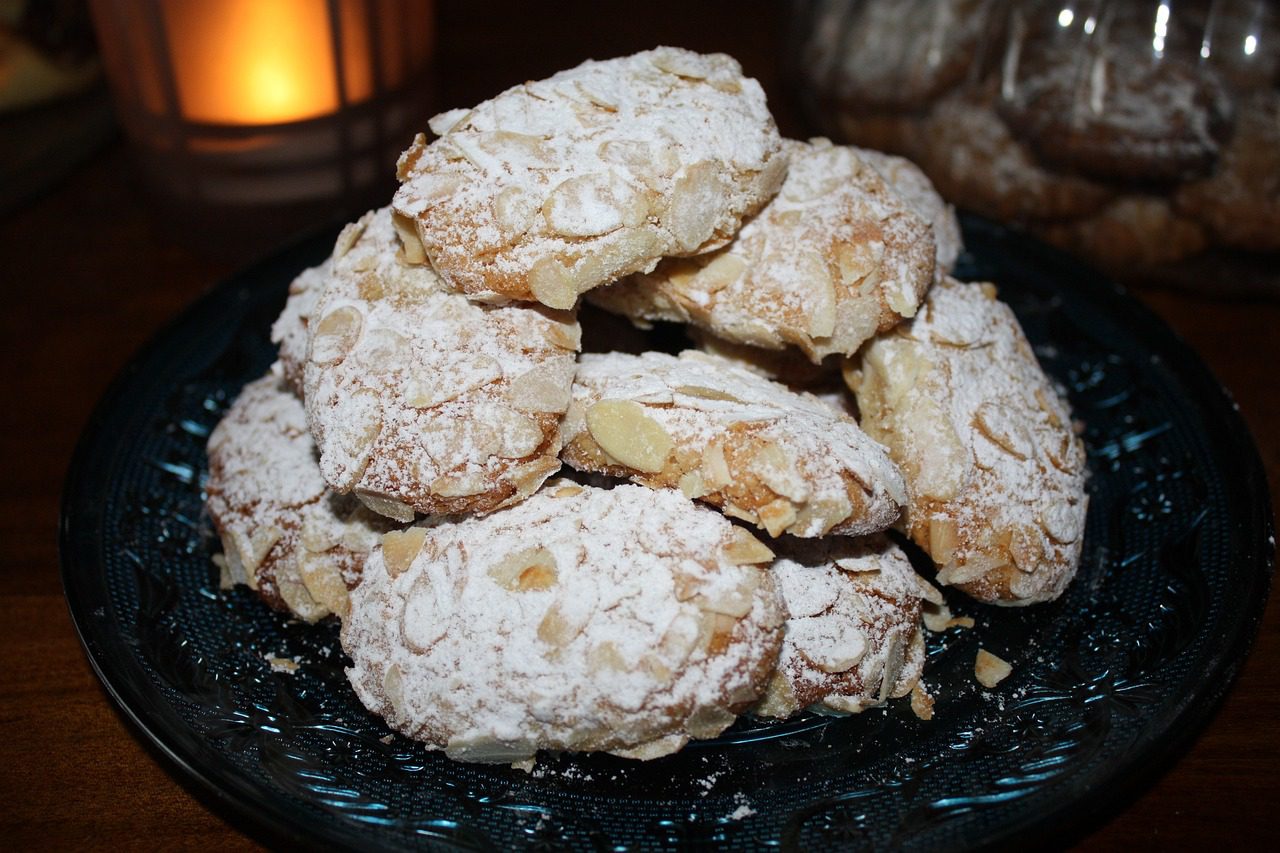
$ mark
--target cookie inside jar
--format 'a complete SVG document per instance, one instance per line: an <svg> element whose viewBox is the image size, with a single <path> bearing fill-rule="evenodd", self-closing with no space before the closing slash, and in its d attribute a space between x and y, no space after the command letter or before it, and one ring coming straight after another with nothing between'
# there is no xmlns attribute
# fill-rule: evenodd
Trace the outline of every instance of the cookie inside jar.
<svg viewBox="0 0 1280 853"><path fill-rule="evenodd" d="M1273 4L1251 0L1063 4L1044 0L1027 3L949 1L900 4L882 0L849 3L819 2L795 10L799 47L788 57L811 122L839 141L878 147L916 160L948 200L967 211L1015 225L1127 281L1194 288L1212 293L1280 293L1275 263L1280 243L1280 187L1275 153L1280 147L1276 108L1280 78L1280 15ZM862 56L852 47L874 43L888 60L875 66L880 96L866 97ZM916 50L928 57L912 66L890 60Z"/></svg>

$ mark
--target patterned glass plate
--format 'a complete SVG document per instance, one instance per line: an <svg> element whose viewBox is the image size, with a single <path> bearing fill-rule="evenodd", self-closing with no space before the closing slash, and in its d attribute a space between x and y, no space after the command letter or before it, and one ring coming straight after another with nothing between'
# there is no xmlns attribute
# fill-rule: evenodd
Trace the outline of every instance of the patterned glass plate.
<svg viewBox="0 0 1280 853"><path fill-rule="evenodd" d="M970 219L961 277L992 279L1017 312L1046 370L1065 388L1086 431L1092 494L1081 573L1059 602L1027 609L984 608L948 592L953 611L976 618L974 630L953 629L930 640L926 681L937 702L932 722L917 720L905 700L853 717L809 716L775 725L743 720L721 737L648 764L601 756L544 756L531 775L504 766L460 765L395 734L361 708L345 680L335 625L306 626L271 612L243 588L221 592L210 559L216 545L201 511L206 436L243 384L264 373L274 356L267 334L294 273L327 255L332 237L312 240L227 281L199 300L137 356L100 403L75 455L65 492L61 532L62 572L70 610L96 672L120 706L180 769L257 830L273 838L347 847L650 849L678 846L773 847L795 850L901 847L935 849L1031 839L1118 807L1203 726L1234 677L1257 629L1275 557L1268 492L1256 451L1230 399L1198 359L1167 328L1118 288L1055 252L988 223ZM972 667L979 644L1012 663L1013 674L994 691L976 685ZM268 657L297 661L295 672L276 671Z"/></svg>

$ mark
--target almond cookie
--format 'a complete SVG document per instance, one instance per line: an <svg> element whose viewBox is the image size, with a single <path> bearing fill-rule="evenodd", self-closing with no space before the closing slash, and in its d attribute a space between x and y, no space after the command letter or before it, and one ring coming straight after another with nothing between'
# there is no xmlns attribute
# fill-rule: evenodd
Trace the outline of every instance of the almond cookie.
<svg viewBox="0 0 1280 853"><path fill-rule="evenodd" d="M1195 255L1207 247L1208 237L1204 227L1188 215L1180 214L1166 197L1135 192L1119 196L1099 211L1080 219L1043 224L1038 230L1043 239L1065 250L1085 256L1102 269L1117 275L1131 274L1138 269L1176 263Z"/></svg>
<svg viewBox="0 0 1280 853"><path fill-rule="evenodd" d="M634 319L675 321L696 324L727 340L773 349L796 345L816 363L830 353L853 354L866 339L913 315L933 276L936 251L930 227L853 148L833 145L823 138L810 142L786 141L791 164L780 194L721 251L696 258L664 260L652 273L637 275L590 294L592 303Z"/></svg>
<svg viewBox="0 0 1280 853"><path fill-rule="evenodd" d="M791 391L720 358L688 350L677 357L662 353L583 355L564 424L564 461L575 469L625 477L652 487L679 487L685 494L721 508L725 513L763 528L771 535L822 536L829 533L856 535L885 529L897 519L905 496L903 478L880 445L868 438L853 421L812 396Z"/></svg>
<svg viewBox="0 0 1280 853"><path fill-rule="evenodd" d="M1198 219L1223 245L1258 251L1280 251L1280 92L1270 90L1252 94L1242 103L1235 132L1220 161L1215 174L1203 180L1186 184L1177 191L1175 200L1179 213Z"/></svg>
<svg viewBox="0 0 1280 853"><path fill-rule="evenodd" d="M401 521L411 521L416 513L485 513L528 496L559 468L559 418L567 406L580 330L571 314L538 307L479 305L444 289L429 267L404 263L389 208L368 214L339 237L330 278L310 325L304 399L324 478L337 493L353 492L373 510Z"/></svg>
<svg viewBox="0 0 1280 853"><path fill-rule="evenodd" d="M829 91L843 108L864 113L874 110L904 111L921 107L958 83L975 60L983 40L992 40L991 0L865 0L855 3L819 3L812 39L805 47L805 72L820 90Z"/></svg>
<svg viewBox="0 0 1280 853"><path fill-rule="evenodd" d="M1027 604L1055 599L1073 578L1079 562L1087 507L1084 448L1073 430L1069 412L1040 367L1011 309L997 300L991 284L964 284L949 278L933 288L915 320L876 340L864 351L860 368L851 363L847 378L858 399L864 430L886 445L905 475L909 499L902 526L939 566L937 581L958 587L981 601L1000 604Z"/></svg>
<svg viewBox="0 0 1280 853"><path fill-rule="evenodd" d="M743 76L738 62L723 54L701 55L677 48L666 47L604 62L590 61L541 81L524 83L468 111L457 110L432 119L431 128L441 137L430 144L421 135L399 161L400 187L393 204L407 231L415 228L426 256L451 288L479 296L534 300L555 308L570 309L580 293L629 273L649 269L663 256L696 254L724 246L747 217L775 193L786 171L786 157L759 83Z"/></svg>
<svg viewBox="0 0 1280 853"><path fill-rule="evenodd" d="M756 564L772 560L771 550L716 512L697 506L674 491L621 485L607 491L558 480L520 504L484 517L418 527L387 535L369 560L342 632L342 645L354 663L347 674L360 700L395 729L459 760L514 763L530 759L538 749L608 751L631 758L653 758L679 750L689 739L715 737L757 699L776 661L784 615L771 579Z"/></svg>
<svg viewBox="0 0 1280 853"><path fill-rule="evenodd" d="M978 90L957 92L938 102L923 123L917 160L944 197L966 208L1003 221L1024 222L1036 220L1086 216L1102 207L1115 193L1103 184L1080 177L1052 172L1042 167L1026 146L1014 138L992 105L997 93L988 85Z"/></svg>
<svg viewBox="0 0 1280 853"><path fill-rule="evenodd" d="M832 710L856 713L910 693L920 678L925 658L920 601L944 602L939 592L917 576L904 552L886 537L879 535L857 539L838 537L821 540L782 539L773 544L779 557L770 570L789 614L777 667L761 702L752 711L759 716L786 718L817 702Z"/></svg>
<svg viewBox="0 0 1280 853"><path fill-rule="evenodd" d="M1178 13L1161 18L1146 4L1116 4L1100 14L1096 32L1049 23L1041 30L1025 26L1019 39L1015 12L1015 32L1002 65L998 109L1016 135L1025 140L1046 165L1103 180L1162 182L1184 180L1210 173L1231 127L1232 103L1215 68L1200 59L1201 43Z"/></svg>
<svg viewBox="0 0 1280 853"><path fill-rule="evenodd" d="M367 554L377 544L379 535L391 528L392 522L369 511L351 498L330 493L320 473L301 402L272 374L247 385L211 435L208 444L209 471L206 509L221 539L225 564L224 582L246 584L275 609L287 611L311 623L332 613L344 618L348 605L348 590L357 583Z"/></svg>

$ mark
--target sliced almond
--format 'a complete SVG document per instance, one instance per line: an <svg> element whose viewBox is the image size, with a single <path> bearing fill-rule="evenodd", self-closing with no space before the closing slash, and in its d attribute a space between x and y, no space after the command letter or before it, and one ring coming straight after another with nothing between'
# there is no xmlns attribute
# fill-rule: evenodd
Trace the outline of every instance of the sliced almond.
<svg viewBox="0 0 1280 853"><path fill-rule="evenodd" d="M467 497L483 493L489 489L490 483L483 473L466 471L442 475L432 480L429 486L431 493L444 498Z"/></svg>
<svg viewBox="0 0 1280 853"><path fill-rule="evenodd" d="M514 154L522 160L542 164L548 164L554 156L544 137L505 130L497 130L478 133L475 138L477 146L485 152L509 160Z"/></svg>
<svg viewBox="0 0 1280 853"><path fill-rule="evenodd" d="M755 449L748 463L751 471L767 486L775 493L795 503L802 503L809 498L811 490L799 470L796 458L789 452L774 442L766 442Z"/></svg>
<svg viewBox="0 0 1280 853"><path fill-rule="evenodd" d="M795 274L804 284L804 308L808 321L806 332L810 338L827 338L833 334L836 320L836 291L826 263L819 255L811 253L803 253L789 259Z"/></svg>
<svg viewBox="0 0 1280 853"><path fill-rule="evenodd" d="M332 555L321 553L319 554L307 554L299 558L298 565L299 576L311 598L320 605L344 620L349 612L349 602L348 591L336 560Z"/></svg>
<svg viewBox="0 0 1280 853"><path fill-rule="evenodd" d="M722 552L727 562L733 565L746 565L772 562L775 558L774 552L749 532L739 527L735 526L729 543L725 545Z"/></svg>
<svg viewBox="0 0 1280 853"><path fill-rule="evenodd" d="M1045 555L1041 531L1035 527L1028 525L1018 525L1011 531L1009 549L1014 565L1021 571L1025 573L1031 573L1039 566Z"/></svg>
<svg viewBox="0 0 1280 853"><path fill-rule="evenodd" d="M589 615L585 608L566 609L563 602L557 601L548 608L538 626L537 631L538 638L555 649L562 649L579 636L585 628Z"/></svg>
<svg viewBox="0 0 1280 853"><path fill-rule="evenodd" d="M315 324L311 337L310 360L318 364L325 365L339 363L352 351L360 337L364 320L363 314L354 306L346 305L333 309Z"/></svg>
<svg viewBox="0 0 1280 853"><path fill-rule="evenodd" d="M630 400L602 400L589 407L585 416L587 428L591 436L604 451L623 465L647 473L657 473L662 471L674 445L673 441L662 425L646 414L643 406Z"/></svg>
<svg viewBox="0 0 1280 853"><path fill-rule="evenodd" d="M853 623L848 623L833 614L806 618L793 618L787 624L787 639L815 668L828 673L845 673L859 664L866 652L866 639Z"/></svg>
<svg viewBox="0 0 1280 853"><path fill-rule="evenodd" d="M694 711L684 723L684 728L692 737L702 739L715 737L725 730L736 720L736 716L723 708L712 706L703 706Z"/></svg>
<svg viewBox="0 0 1280 853"><path fill-rule="evenodd" d="M700 55L668 48L659 48L651 52L650 60L653 65L663 71L686 79L699 80L706 79L711 72L708 61Z"/></svg>
<svg viewBox="0 0 1280 853"><path fill-rule="evenodd" d="M542 258L533 264L528 275L528 283L531 293L541 303L555 309L569 309L575 305L578 295L573 279L564 265L554 258Z"/></svg>
<svg viewBox="0 0 1280 853"><path fill-rule="evenodd" d="M426 264L426 254L414 221L398 212L392 214L394 228L401 241L402 253L405 262L409 264Z"/></svg>
<svg viewBox="0 0 1280 853"><path fill-rule="evenodd" d="M910 706L913 712L919 719L927 721L933 719L934 699L927 691L922 682L917 681L911 690Z"/></svg>
<svg viewBox="0 0 1280 853"><path fill-rule="evenodd" d="M519 459L532 455L543 442L545 437L541 425L531 417L508 409L506 415L498 426L499 434L498 447L494 455L511 459Z"/></svg>
<svg viewBox="0 0 1280 853"><path fill-rule="evenodd" d="M697 646L703 649L708 657L716 656L724 653L729 647L737 621L734 617L710 611L703 611L699 626L699 630Z"/></svg>
<svg viewBox="0 0 1280 853"><path fill-rule="evenodd" d="M779 498L759 508L757 512L761 524L771 536L779 536L791 525L796 521L797 515L794 505L785 498Z"/></svg>
<svg viewBox="0 0 1280 853"><path fill-rule="evenodd" d="M376 393L368 389L361 389L349 395L341 397L324 426L323 438L317 437L321 452L321 469L326 480L334 490L344 493L350 491L363 475L381 431L382 421L381 402Z"/></svg>
<svg viewBox="0 0 1280 853"><path fill-rule="evenodd" d="M581 329L576 321L553 323L546 331L547 340L553 345L561 349L572 352L576 352L581 349Z"/></svg>
<svg viewBox="0 0 1280 853"><path fill-rule="evenodd" d="M381 536L381 544L384 562L389 576L395 579L406 570L421 551L427 534L426 528L413 526L401 531L388 531Z"/></svg>
<svg viewBox="0 0 1280 853"><path fill-rule="evenodd" d="M539 200L520 187L510 186L498 193L493 202L494 217L504 236L511 238L516 238L524 234L531 228L540 209Z"/></svg>
<svg viewBox="0 0 1280 853"><path fill-rule="evenodd" d="M402 368L409 360L411 353L408 339L391 329L385 328L376 328L368 331L361 343L356 355L360 363L375 374L389 374Z"/></svg>
<svg viewBox="0 0 1280 853"><path fill-rule="evenodd" d="M1010 675L1012 670L1010 664L995 655L980 648L976 657L974 670L976 679L985 687L989 689L993 688Z"/></svg>
<svg viewBox="0 0 1280 853"><path fill-rule="evenodd" d="M397 664L392 664L383 672L382 683L383 692L391 706L394 716L405 721L407 717L403 695L403 682L401 670Z"/></svg>
<svg viewBox="0 0 1280 853"><path fill-rule="evenodd" d="M338 543L342 535L337 525L324 523L314 514L308 514L302 521L302 529L297 539L307 551L318 553L327 551Z"/></svg>
<svg viewBox="0 0 1280 853"><path fill-rule="evenodd" d="M435 115L428 119L428 127L436 136L444 136L456 127L471 114L471 110L463 108L456 108Z"/></svg>
<svg viewBox="0 0 1280 853"><path fill-rule="evenodd" d="M771 677L759 702L753 712L764 717L786 718L795 714L800 708L792 683L785 675L775 672Z"/></svg>
<svg viewBox="0 0 1280 853"><path fill-rule="evenodd" d="M847 494L837 494L827 497L811 500L798 509L796 519L790 527L795 531L803 531L806 536L810 535L825 536L832 528L848 519L853 511L853 505Z"/></svg>
<svg viewBox="0 0 1280 853"><path fill-rule="evenodd" d="M716 442L707 446L703 452L700 467L703 481L711 490L720 490L732 484L732 479L724 452L724 447L722 443Z"/></svg>
<svg viewBox="0 0 1280 853"><path fill-rule="evenodd" d="M401 636L407 646L415 652L425 653L448 632L455 610L453 592L441 568L428 562L424 571L415 578L406 601L401 620Z"/></svg>
<svg viewBox="0 0 1280 853"><path fill-rule="evenodd" d="M711 261L693 276L690 282L691 288L706 294L714 294L728 287L740 279L746 271L748 265L745 257L726 251L721 251L715 255Z"/></svg>
<svg viewBox="0 0 1280 853"><path fill-rule="evenodd" d="M357 490L356 496L364 506L373 512L400 522L412 522L415 517L415 510L405 502L384 495Z"/></svg>
<svg viewBox="0 0 1280 853"><path fill-rule="evenodd" d="M542 206L542 213L552 231L562 237L577 238L603 235L626 225L634 227L642 222L648 211L642 196L613 171L569 178L554 188Z"/></svg>
<svg viewBox="0 0 1280 853"><path fill-rule="evenodd" d="M506 397L517 410L528 412L563 413L567 409L571 399L571 388L576 364L569 358L556 357L534 367L511 380L506 392Z"/></svg>
<svg viewBox="0 0 1280 853"><path fill-rule="evenodd" d="M1058 405L1055 406L1056 400L1050 400L1050 396L1043 388L1037 387L1034 392L1034 396L1042 412L1044 412L1049 423L1053 428L1058 429L1062 427L1063 423L1058 411Z"/></svg>
<svg viewBox="0 0 1280 853"><path fill-rule="evenodd" d="M649 675L659 686L667 686L674 680L675 672L661 661L656 655L646 654L641 658L640 669Z"/></svg>
<svg viewBox="0 0 1280 853"><path fill-rule="evenodd" d="M950 564L959 541L959 533L957 524L953 519L945 517L933 517L928 520L928 543L927 547L930 557L939 565Z"/></svg>
<svg viewBox="0 0 1280 853"><path fill-rule="evenodd" d="M754 594L760 583L759 573L755 570L748 570L737 585L728 589L710 589L694 596L692 600L702 610L740 619L750 613L754 605Z"/></svg>
<svg viewBox="0 0 1280 853"><path fill-rule="evenodd" d="M436 407L498 380L503 376L501 364L490 356L480 353L453 361L446 370L424 370L410 375L404 384L402 398L406 404L415 408L427 409Z"/></svg>
<svg viewBox="0 0 1280 853"><path fill-rule="evenodd" d="M678 481L678 485L683 495L691 499L696 499L707 495L710 491L706 486L700 472L695 470L683 473Z"/></svg>
<svg viewBox="0 0 1280 853"><path fill-rule="evenodd" d="M1060 498L1057 502L1041 509L1037 517L1037 523L1056 543L1067 544L1075 542L1083 534L1084 520L1084 512L1080 506Z"/></svg>
<svg viewBox="0 0 1280 853"><path fill-rule="evenodd" d="M500 586L508 590L520 592L531 591L543 591L551 588L557 581L557 565L553 554L543 546L534 546L508 555L488 569L488 575Z"/></svg>
<svg viewBox="0 0 1280 853"><path fill-rule="evenodd" d="M239 529L231 529L228 538L234 547L227 550L229 562L242 573L248 586L254 590L258 589L257 571L270 551L283 535L283 531L278 527L270 524L257 526L250 535Z"/></svg>
<svg viewBox="0 0 1280 853"><path fill-rule="evenodd" d="M347 224L341 231L336 241L332 256L335 261L345 256L356 243L365 231L371 218L367 215L356 222Z"/></svg>
<svg viewBox="0 0 1280 853"><path fill-rule="evenodd" d="M587 653L587 661L588 671L592 674L599 674L607 671L618 672L627 672L630 668L614 642L606 640L593 645Z"/></svg>
<svg viewBox="0 0 1280 853"><path fill-rule="evenodd" d="M672 188L671 202L663 222L676 241L678 248L685 252L694 252L712 238L728 188L719 166L711 161L703 161L686 168Z"/></svg>
<svg viewBox="0 0 1280 853"><path fill-rule="evenodd" d="M658 644L658 651L670 666L680 668L697 646L700 634L700 620L690 613L682 612L676 616L668 626Z"/></svg>
<svg viewBox="0 0 1280 853"><path fill-rule="evenodd" d="M973 422L978 431L989 440L1011 455L1020 460L1026 460L1031 454L1031 446L1024 427L1015 415L1006 408L989 401L979 406L973 417Z"/></svg>

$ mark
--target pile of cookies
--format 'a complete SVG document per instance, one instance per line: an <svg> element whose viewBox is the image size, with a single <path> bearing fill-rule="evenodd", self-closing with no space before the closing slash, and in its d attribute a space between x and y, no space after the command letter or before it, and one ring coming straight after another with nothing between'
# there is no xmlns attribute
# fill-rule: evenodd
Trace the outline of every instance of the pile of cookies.
<svg viewBox="0 0 1280 853"><path fill-rule="evenodd" d="M269 604L308 621L336 615L355 693L393 728L463 761L530 762L537 750L599 750L647 760L720 733L741 713L784 718L812 706L853 713L909 694L924 709L922 608L944 602L884 531L897 526L935 560L938 580L992 604L1029 604L1058 596L1078 563L1085 510L1083 452L1065 408L992 285L959 283L946 274L962 247L953 215L913 164L871 151L780 139L761 89L730 57L662 48L573 69L436 118L400 160L396 198L343 230L329 260L297 277L272 336L281 349L271 373L247 386L209 440L208 510L223 543L224 582L248 584ZM603 331L611 320L601 307L644 327L657 319L688 324L697 346L681 353L581 351L580 315Z"/></svg>

